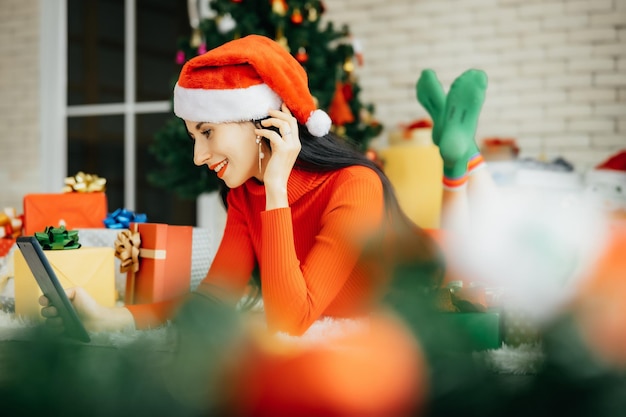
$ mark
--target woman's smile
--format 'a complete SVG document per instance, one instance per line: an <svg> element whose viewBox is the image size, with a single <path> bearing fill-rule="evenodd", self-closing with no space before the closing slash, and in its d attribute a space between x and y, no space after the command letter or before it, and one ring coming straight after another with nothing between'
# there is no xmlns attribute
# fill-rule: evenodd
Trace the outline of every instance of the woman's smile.
<svg viewBox="0 0 626 417"><path fill-rule="evenodd" d="M224 160L216 164L210 166L209 168L215 172L220 179L222 178L226 170L228 163L228 159L224 159Z"/></svg>

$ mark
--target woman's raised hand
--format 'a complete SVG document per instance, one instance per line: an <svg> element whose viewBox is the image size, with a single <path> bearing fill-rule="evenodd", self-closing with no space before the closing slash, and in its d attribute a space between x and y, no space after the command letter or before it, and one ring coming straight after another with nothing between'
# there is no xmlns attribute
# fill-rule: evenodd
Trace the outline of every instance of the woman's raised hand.
<svg viewBox="0 0 626 417"><path fill-rule="evenodd" d="M264 127L268 127L272 126L277 128L278 132L268 129L256 129L256 134L267 138L270 142L271 150L271 155L264 170L263 180L266 190L266 210L288 206L287 193L287 183L292 169L301 149L301 144L299 136L297 121L285 104L283 104L280 110L269 110L269 119L265 119L260 123Z"/></svg>

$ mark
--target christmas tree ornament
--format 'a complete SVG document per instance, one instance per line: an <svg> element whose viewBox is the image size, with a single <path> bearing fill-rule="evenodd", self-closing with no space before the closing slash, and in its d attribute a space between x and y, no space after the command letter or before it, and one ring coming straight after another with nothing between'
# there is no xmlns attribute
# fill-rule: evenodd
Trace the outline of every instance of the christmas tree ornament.
<svg viewBox="0 0 626 417"><path fill-rule="evenodd" d="M303 17L301 12L299 8L296 8L292 14L291 17L291 22L296 25L300 25L303 21Z"/></svg>
<svg viewBox="0 0 626 417"><path fill-rule="evenodd" d="M363 123L368 124L372 123L373 119L371 112L366 108L364 107L359 110L359 114L360 118L363 122Z"/></svg>
<svg viewBox="0 0 626 417"><path fill-rule="evenodd" d="M287 38L284 36L284 32L283 27L279 25L277 28L276 36L275 38L276 42L280 45L289 53L290 49Z"/></svg>
<svg viewBox="0 0 626 417"><path fill-rule="evenodd" d="M206 42L202 41L199 46L197 51L199 56L200 55L203 54L207 52Z"/></svg>
<svg viewBox="0 0 626 417"><path fill-rule="evenodd" d="M337 82L334 95L328 110L330 118L335 126L342 126L346 124L354 121L354 116L343 93L343 87L341 82Z"/></svg>
<svg viewBox="0 0 626 417"><path fill-rule="evenodd" d="M322 110L317 108L308 86L308 76L302 65L279 44L264 36L256 35L249 35L242 38L228 42L204 54L190 59L183 67L174 89L174 113L180 118L187 120L200 120L212 123L218 123L257 120L268 116L268 109L279 109L284 102L298 122L304 125L313 136L323 136L328 133L331 123L330 117Z"/></svg>
<svg viewBox="0 0 626 417"><path fill-rule="evenodd" d="M342 83L341 88L341 89L346 101L349 102L354 98L354 94L353 87L352 83L348 82Z"/></svg>
<svg viewBox="0 0 626 417"><path fill-rule="evenodd" d="M182 65L185 61L185 55L184 51L180 50L178 52L177 50L175 62L180 65Z"/></svg>
<svg viewBox="0 0 626 417"><path fill-rule="evenodd" d="M234 3L237 3L238 4L243 2L243 0L230 0Z"/></svg>
<svg viewBox="0 0 626 417"><path fill-rule="evenodd" d="M351 36L353 50L354 52L354 56L357 61L358 66L363 66L364 59L363 58L363 49L362 44L360 40Z"/></svg>
<svg viewBox="0 0 626 417"><path fill-rule="evenodd" d="M305 9L307 13L307 18L310 22L314 22L318 20L318 13L317 9L309 4L305 5Z"/></svg>
<svg viewBox="0 0 626 417"><path fill-rule="evenodd" d="M347 57L343 65L343 70L347 73L352 73L354 70L354 64L351 58L352 57Z"/></svg>
<svg viewBox="0 0 626 417"><path fill-rule="evenodd" d="M298 50L298 51L295 56L296 59L302 64L306 63L308 61L308 57L309 58L305 48L304 47L300 47Z"/></svg>
<svg viewBox="0 0 626 417"><path fill-rule="evenodd" d="M273 13L274 13L280 16L285 16L287 12L288 8L288 4L287 6L286 0L271 0L272 9Z"/></svg>
<svg viewBox="0 0 626 417"><path fill-rule="evenodd" d="M216 20L217 28L219 33L224 34L236 28L237 24L236 22L230 13L227 13L222 16L217 17Z"/></svg>
<svg viewBox="0 0 626 417"><path fill-rule="evenodd" d="M196 28L192 30L192 34L190 40L190 46L195 49L199 47L202 41L202 35L200 29Z"/></svg>

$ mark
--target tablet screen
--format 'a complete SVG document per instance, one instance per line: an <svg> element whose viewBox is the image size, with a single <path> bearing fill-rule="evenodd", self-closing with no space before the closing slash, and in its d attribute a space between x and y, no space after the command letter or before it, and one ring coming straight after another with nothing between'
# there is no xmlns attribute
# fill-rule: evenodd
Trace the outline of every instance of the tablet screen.
<svg viewBox="0 0 626 417"><path fill-rule="evenodd" d="M43 293L57 310L59 315L62 319L66 331L66 335L74 339L89 343L90 338L65 292L58 280L44 253L37 239L33 236L19 236L16 242L37 282Z"/></svg>

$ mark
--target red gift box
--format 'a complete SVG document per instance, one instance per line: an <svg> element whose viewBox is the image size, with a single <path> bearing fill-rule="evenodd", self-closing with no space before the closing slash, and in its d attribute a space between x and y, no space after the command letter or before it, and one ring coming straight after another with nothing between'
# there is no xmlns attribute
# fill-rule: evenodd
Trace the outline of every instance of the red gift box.
<svg viewBox="0 0 626 417"><path fill-rule="evenodd" d="M42 231L48 226L58 227L64 225L67 229L86 228L103 228L103 221L107 216L107 200L104 192L91 192L89 193L62 193L40 194L29 194L24 197L24 235L30 235Z"/></svg>
<svg viewBox="0 0 626 417"><path fill-rule="evenodd" d="M137 272L128 271L127 276L125 299L125 304L138 304L156 302L171 299L189 292L191 283L192 226L177 226L154 223L131 223L129 230L138 232L141 240Z"/></svg>

